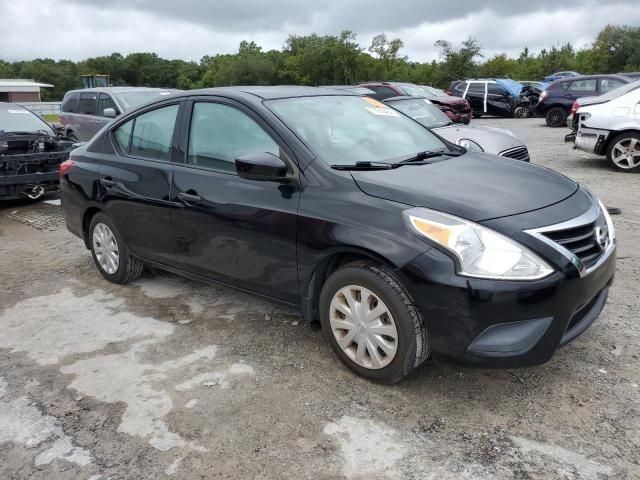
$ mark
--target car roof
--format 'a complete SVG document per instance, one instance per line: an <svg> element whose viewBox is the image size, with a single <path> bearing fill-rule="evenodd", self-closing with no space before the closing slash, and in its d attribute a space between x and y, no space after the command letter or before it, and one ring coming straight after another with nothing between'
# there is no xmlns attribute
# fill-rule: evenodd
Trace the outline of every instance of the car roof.
<svg viewBox="0 0 640 480"><path fill-rule="evenodd" d="M0 108L4 109L2 110L7 110L15 108L22 109L26 110L31 112L31 111L20 105L14 103L4 102L0 102Z"/></svg>
<svg viewBox="0 0 640 480"><path fill-rule="evenodd" d="M100 87L81 89L71 90L67 92L68 93L102 92L113 93L123 93L141 91L162 91L179 92L183 91L173 88L167 88L145 87L133 87L119 86L117 87Z"/></svg>
<svg viewBox="0 0 640 480"><path fill-rule="evenodd" d="M238 95L245 96L250 95L265 100L305 97L324 96L361 96L345 90L339 90L330 88L282 85L284 86L249 86L219 87L185 91L179 96L189 96L216 95L231 96Z"/></svg>
<svg viewBox="0 0 640 480"><path fill-rule="evenodd" d="M630 79L624 75L614 74L594 74L592 75L580 75L556 80L554 83L570 82L582 80L591 79L610 78L619 79L629 83Z"/></svg>

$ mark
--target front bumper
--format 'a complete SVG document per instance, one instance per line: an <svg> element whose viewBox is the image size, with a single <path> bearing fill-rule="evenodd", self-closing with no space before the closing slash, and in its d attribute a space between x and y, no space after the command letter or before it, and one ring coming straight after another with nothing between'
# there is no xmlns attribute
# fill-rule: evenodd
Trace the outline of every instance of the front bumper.
<svg viewBox="0 0 640 480"><path fill-rule="evenodd" d="M434 358L467 365L490 368L507 368L539 365L549 360L557 349L575 339L595 321L605 304L609 287L613 282L616 260L614 246L602 260L598 267L584 277L558 272L542 280L526 282L485 280L458 276L451 258L434 248L414 260L403 272L411 286L410 289L426 322Z"/></svg>
<svg viewBox="0 0 640 480"><path fill-rule="evenodd" d="M41 187L45 192L57 190L59 183L59 173L55 171L53 172L48 172L20 175L0 176L0 200L5 200L23 198L27 196L26 192L36 186Z"/></svg>

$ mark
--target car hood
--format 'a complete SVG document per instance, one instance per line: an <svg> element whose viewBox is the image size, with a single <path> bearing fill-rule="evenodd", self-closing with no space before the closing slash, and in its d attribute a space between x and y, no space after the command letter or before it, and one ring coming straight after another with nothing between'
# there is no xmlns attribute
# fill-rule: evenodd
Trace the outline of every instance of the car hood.
<svg viewBox="0 0 640 480"><path fill-rule="evenodd" d="M502 129L491 127L474 126L468 125L455 124L433 129L433 131L447 140L455 144L459 139L469 139L479 144L486 153L497 154L511 148L523 146L523 142L508 132Z"/></svg>
<svg viewBox="0 0 640 480"><path fill-rule="evenodd" d="M437 96L435 97L428 97L428 101L429 100L434 103L448 105L463 103L465 102L465 99L459 97L451 96Z"/></svg>
<svg viewBox="0 0 640 480"><path fill-rule="evenodd" d="M546 168L480 153L468 153L460 157L450 158L425 165L405 166L389 170L365 171L352 171L352 176L358 186L365 194L413 206L420 206L448 213L476 222L533 211L555 204L571 196L578 188L578 184L566 177Z"/></svg>

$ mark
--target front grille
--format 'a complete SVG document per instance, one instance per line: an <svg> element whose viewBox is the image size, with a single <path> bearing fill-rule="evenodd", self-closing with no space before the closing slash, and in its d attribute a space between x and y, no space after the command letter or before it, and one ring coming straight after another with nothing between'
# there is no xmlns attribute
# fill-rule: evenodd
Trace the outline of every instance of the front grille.
<svg viewBox="0 0 640 480"><path fill-rule="evenodd" d="M602 214L596 221L583 225L562 230L550 231L542 232L543 235L572 253L580 259L586 268L595 264L603 253L605 249L600 246L597 240L597 228L599 227L608 238L609 234L606 222Z"/></svg>
<svg viewBox="0 0 640 480"><path fill-rule="evenodd" d="M530 158L528 150L526 146L519 146L521 147L516 147L500 152L500 156L511 158L524 161L529 161Z"/></svg>

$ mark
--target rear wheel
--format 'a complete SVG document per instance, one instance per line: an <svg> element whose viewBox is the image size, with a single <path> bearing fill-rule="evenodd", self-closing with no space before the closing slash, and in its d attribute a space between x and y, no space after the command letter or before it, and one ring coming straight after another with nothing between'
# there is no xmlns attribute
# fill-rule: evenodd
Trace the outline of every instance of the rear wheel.
<svg viewBox="0 0 640 480"><path fill-rule="evenodd" d="M624 133L614 138L610 143L607 149L607 159L611 167L618 171L636 173L640 173L640 134L636 133Z"/></svg>
<svg viewBox="0 0 640 480"><path fill-rule="evenodd" d="M553 107L547 112L546 117L546 123L549 127L553 127L555 128L565 126L567 118L567 112L561 107Z"/></svg>
<svg viewBox="0 0 640 480"><path fill-rule="evenodd" d="M333 273L324 284L320 297L320 317L325 336L341 361L358 375L377 382L390 384L398 382L426 360L429 352L429 345L426 327L411 297L399 278L385 267L368 262L358 262L344 266Z"/></svg>
<svg viewBox="0 0 640 480"><path fill-rule="evenodd" d="M139 260L132 256L117 229L109 217L102 213L96 213L91 220L89 232L91 251L95 264L102 275L111 282L121 284L126 284L140 277L143 271L143 264Z"/></svg>

